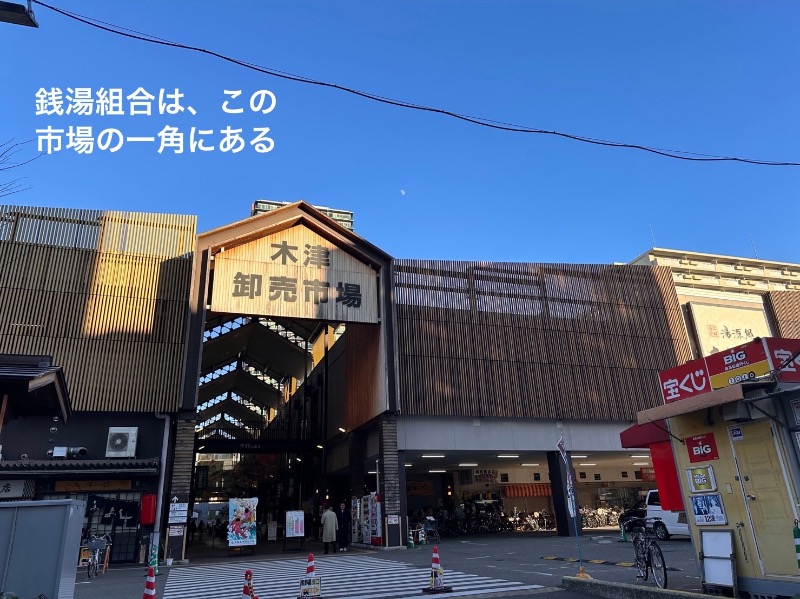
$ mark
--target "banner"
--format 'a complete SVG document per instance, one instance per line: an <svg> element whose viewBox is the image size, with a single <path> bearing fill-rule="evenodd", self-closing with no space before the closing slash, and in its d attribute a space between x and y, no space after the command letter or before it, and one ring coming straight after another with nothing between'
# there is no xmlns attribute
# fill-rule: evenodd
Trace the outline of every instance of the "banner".
<svg viewBox="0 0 800 599"><path fill-rule="evenodd" d="M556 446L560 454L565 465L566 474L567 502L569 511L572 518L576 517L575 496L571 465L567 458L567 452L565 446L564 439L562 434L559 441Z"/></svg>
<svg viewBox="0 0 800 599"><path fill-rule="evenodd" d="M228 542L229 546L243 546L256 545L257 539L256 508L258 502L258 498L240 498L229 500L229 509Z"/></svg>
<svg viewBox="0 0 800 599"><path fill-rule="evenodd" d="M96 495L89 495L86 510L94 522L107 526L118 527L136 528L139 523L139 502L126 501L111 499Z"/></svg>

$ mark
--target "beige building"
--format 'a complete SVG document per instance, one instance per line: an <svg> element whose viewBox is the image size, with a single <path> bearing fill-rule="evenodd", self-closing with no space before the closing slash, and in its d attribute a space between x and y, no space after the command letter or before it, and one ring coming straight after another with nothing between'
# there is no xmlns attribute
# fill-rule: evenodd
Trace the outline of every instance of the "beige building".
<svg viewBox="0 0 800 599"><path fill-rule="evenodd" d="M676 291L683 313L694 357L704 356L746 343L756 337L781 336L774 320L775 301L780 302L781 292L800 291L800 264L788 263L659 248L653 248L633 260L630 264L667 266L671 268Z"/></svg>

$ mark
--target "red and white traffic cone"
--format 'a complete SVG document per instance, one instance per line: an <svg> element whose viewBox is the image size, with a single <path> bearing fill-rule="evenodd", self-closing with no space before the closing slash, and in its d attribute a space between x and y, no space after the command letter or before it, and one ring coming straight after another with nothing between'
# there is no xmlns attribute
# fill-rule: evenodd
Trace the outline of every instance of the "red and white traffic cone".
<svg viewBox="0 0 800 599"><path fill-rule="evenodd" d="M440 560L437 546L434 545L432 555L432 563L431 568L430 583L428 587L422 589L423 593L443 593L452 592L454 588L444 585L443 576L443 570L440 563Z"/></svg>
<svg viewBox="0 0 800 599"><path fill-rule="evenodd" d="M154 567L150 566L147 574L145 588L143 594L143 599L156 599L155 574Z"/></svg>
<svg viewBox="0 0 800 599"><path fill-rule="evenodd" d="M311 577L315 576L315 566L313 553L308 554L308 559L306 573L306 577Z"/></svg>
<svg viewBox="0 0 800 599"><path fill-rule="evenodd" d="M259 599L255 594L252 582L252 572L250 569L246 569L244 577L245 577L245 583L243 587L242 595L242 599Z"/></svg>

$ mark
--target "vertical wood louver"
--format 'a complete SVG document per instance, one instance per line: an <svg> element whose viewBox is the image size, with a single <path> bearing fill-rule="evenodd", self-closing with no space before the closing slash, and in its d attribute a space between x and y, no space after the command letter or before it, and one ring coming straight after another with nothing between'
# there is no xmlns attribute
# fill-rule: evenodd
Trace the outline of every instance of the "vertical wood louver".
<svg viewBox="0 0 800 599"><path fill-rule="evenodd" d="M176 411L178 406L192 260L196 237L195 216L52 208L0 206L0 353L53 355L53 363L63 367L74 410L133 411Z"/></svg>
<svg viewBox="0 0 800 599"><path fill-rule="evenodd" d="M394 290L396 306L401 411L407 414L487 417L634 420L637 411L662 403L657 373L691 358L687 335L668 267L501 263L399 260L394 262Z"/></svg>
<svg viewBox="0 0 800 599"><path fill-rule="evenodd" d="M776 326L778 336L786 338L800 338L800 292L794 291L780 291L767 293L767 302L773 314Z"/></svg>

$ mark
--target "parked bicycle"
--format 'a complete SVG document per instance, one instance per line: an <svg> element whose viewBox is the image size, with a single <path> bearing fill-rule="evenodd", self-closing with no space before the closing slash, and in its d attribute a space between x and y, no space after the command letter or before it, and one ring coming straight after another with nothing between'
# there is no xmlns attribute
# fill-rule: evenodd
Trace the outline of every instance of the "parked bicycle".
<svg viewBox="0 0 800 599"><path fill-rule="evenodd" d="M99 537L92 535L89 539L86 545L90 552L87 562L87 576L91 579L96 577L99 569L104 560L104 556L109 540L108 536L106 535Z"/></svg>
<svg viewBox="0 0 800 599"><path fill-rule="evenodd" d="M667 588L667 573L663 555L656 539L656 535L653 529L654 523L662 519L654 517L652 518L632 518L626 521L624 530L632 534L637 571L637 579L648 580L649 575L652 571L653 579L659 588Z"/></svg>

